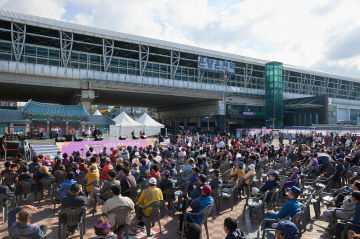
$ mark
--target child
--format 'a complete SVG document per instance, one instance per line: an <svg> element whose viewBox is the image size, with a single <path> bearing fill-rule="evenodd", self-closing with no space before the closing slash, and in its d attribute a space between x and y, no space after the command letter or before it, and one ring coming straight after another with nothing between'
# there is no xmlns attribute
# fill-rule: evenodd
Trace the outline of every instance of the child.
<svg viewBox="0 0 360 239"><path fill-rule="evenodd" d="M116 239L119 237L111 231L111 226L106 216L101 216L95 221L94 226L95 233L97 236L93 239Z"/></svg>

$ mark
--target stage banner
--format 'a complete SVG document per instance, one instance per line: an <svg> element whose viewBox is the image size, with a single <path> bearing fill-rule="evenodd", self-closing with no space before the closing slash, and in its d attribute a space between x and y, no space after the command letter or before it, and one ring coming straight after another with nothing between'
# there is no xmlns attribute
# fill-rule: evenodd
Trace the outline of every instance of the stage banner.
<svg viewBox="0 0 360 239"><path fill-rule="evenodd" d="M126 140L114 140L92 141L70 142L57 142L56 145L58 146L62 153L66 153L71 154L75 151L79 151L82 155L86 153L89 149L91 147L93 148L95 153L98 153L102 151L105 146L107 149L107 153L111 153L110 149L113 148L117 148L121 146L129 146L129 145L133 147L135 146L144 148L150 145L154 146L154 142L151 138L149 139Z"/></svg>

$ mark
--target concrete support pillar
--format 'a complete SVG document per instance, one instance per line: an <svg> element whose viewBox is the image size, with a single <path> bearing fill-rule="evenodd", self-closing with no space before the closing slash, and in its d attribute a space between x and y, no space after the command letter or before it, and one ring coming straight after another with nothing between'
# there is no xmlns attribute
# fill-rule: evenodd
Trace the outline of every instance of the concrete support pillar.
<svg viewBox="0 0 360 239"><path fill-rule="evenodd" d="M9 129L9 133L12 134L14 134L14 127L13 123L10 123Z"/></svg>
<svg viewBox="0 0 360 239"><path fill-rule="evenodd" d="M90 113L91 108L91 104L95 98L95 91L91 90L82 90L79 104L84 106L85 109Z"/></svg>
<svg viewBox="0 0 360 239"><path fill-rule="evenodd" d="M199 117L197 117L196 121L197 119L197 129L200 129L201 127L201 118Z"/></svg>
<svg viewBox="0 0 360 239"><path fill-rule="evenodd" d="M25 133L26 135L29 131L30 133L30 123L26 123L25 129Z"/></svg>
<svg viewBox="0 0 360 239"><path fill-rule="evenodd" d="M50 122L48 119L47 124L46 132L49 134L50 132Z"/></svg>
<svg viewBox="0 0 360 239"><path fill-rule="evenodd" d="M66 121L66 125L65 134L68 135L69 135L69 132L68 121Z"/></svg>

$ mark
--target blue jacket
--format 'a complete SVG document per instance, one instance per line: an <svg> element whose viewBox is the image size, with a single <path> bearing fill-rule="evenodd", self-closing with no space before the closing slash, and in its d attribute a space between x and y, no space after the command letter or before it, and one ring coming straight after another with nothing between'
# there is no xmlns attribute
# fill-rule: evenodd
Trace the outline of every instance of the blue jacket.
<svg viewBox="0 0 360 239"><path fill-rule="evenodd" d="M222 181L219 179L212 179L209 184L212 189L218 188L222 185Z"/></svg>
<svg viewBox="0 0 360 239"><path fill-rule="evenodd" d="M350 222L356 224L360 224L360 203L357 203L356 205L356 209L355 214L353 218L353 219L350 220Z"/></svg>
<svg viewBox="0 0 360 239"><path fill-rule="evenodd" d="M60 198L64 197L65 195L62 191L62 190L67 188L71 186L73 184L77 182L73 179L69 180L67 180L63 182L59 188L60 196Z"/></svg>
<svg viewBox="0 0 360 239"><path fill-rule="evenodd" d="M296 199L289 199L283 206L278 213L271 214L273 215L271 216L275 217L275 219L281 219L287 216L291 216L290 217L294 216L297 212L301 211L301 209L300 205L297 201Z"/></svg>
<svg viewBox="0 0 360 239"><path fill-rule="evenodd" d="M197 198L197 197L201 196L201 191L200 187L206 186L204 185L206 184L202 184L198 185L195 189L191 191L189 196L193 199Z"/></svg>
<svg viewBox="0 0 360 239"><path fill-rule="evenodd" d="M278 183L275 179L274 181L273 181L270 180L266 181L264 185L260 188L260 192L265 193L263 192L269 191L275 188L276 187L278 187Z"/></svg>
<svg viewBox="0 0 360 239"><path fill-rule="evenodd" d="M193 204L199 204L199 208L198 206L197 208L192 210L193 213L197 213L201 211L207 206L213 204L214 202L213 198L210 196L201 196L197 198L196 198ZM189 214L189 217L193 223L201 224L200 223L203 218L203 214L201 214L198 216L193 216Z"/></svg>
<svg viewBox="0 0 360 239"><path fill-rule="evenodd" d="M29 237L33 239L40 239L44 238L44 234L43 232L38 225L29 223L24 226L22 226L17 222L16 221L16 214L20 211L20 207L16 207L16 208L11 209L8 214L8 231L10 236L25 236Z"/></svg>

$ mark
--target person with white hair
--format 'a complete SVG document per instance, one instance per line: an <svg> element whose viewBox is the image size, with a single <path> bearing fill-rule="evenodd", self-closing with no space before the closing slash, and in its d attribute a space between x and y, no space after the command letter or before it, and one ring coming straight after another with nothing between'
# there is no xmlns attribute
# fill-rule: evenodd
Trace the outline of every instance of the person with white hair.
<svg viewBox="0 0 360 239"><path fill-rule="evenodd" d="M245 183L248 184L250 183L250 179L252 175L253 177L256 173L255 169L255 165L254 164L250 164L247 168L248 170L244 177Z"/></svg>

